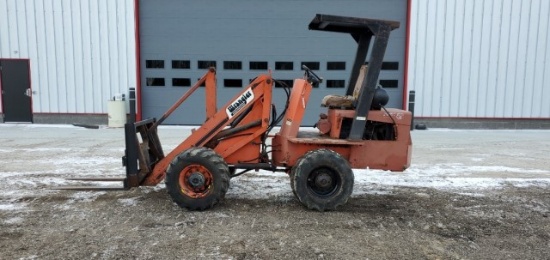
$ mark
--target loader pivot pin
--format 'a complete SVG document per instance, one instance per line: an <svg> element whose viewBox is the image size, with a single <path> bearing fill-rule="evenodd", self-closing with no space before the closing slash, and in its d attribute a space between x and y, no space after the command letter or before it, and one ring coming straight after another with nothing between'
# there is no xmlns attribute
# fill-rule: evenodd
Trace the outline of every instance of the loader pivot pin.
<svg viewBox="0 0 550 260"><path fill-rule="evenodd" d="M317 187L323 188L327 188L332 186L332 178L326 173L320 173L315 179L315 183Z"/></svg>
<svg viewBox="0 0 550 260"><path fill-rule="evenodd" d="M192 173L188 179L189 182L192 187L197 188L203 186L204 186L205 180L204 176L200 173L196 172L194 173Z"/></svg>
<svg viewBox="0 0 550 260"><path fill-rule="evenodd" d="M307 184L308 190L319 196L329 196L335 192L341 184L341 182L338 178L336 173L330 169L323 167L312 172L308 178Z"/></svg>
<svg viewBox="0 0 550 260"><path fill-rule="evenodd" d="M184 168L180 174L179 179L179 183L182 193L190 197L195 198L202 198L207 196L211 191L213 187L213 176L211 172L205 167L201 165L197 164L192 164Z"/></svg>

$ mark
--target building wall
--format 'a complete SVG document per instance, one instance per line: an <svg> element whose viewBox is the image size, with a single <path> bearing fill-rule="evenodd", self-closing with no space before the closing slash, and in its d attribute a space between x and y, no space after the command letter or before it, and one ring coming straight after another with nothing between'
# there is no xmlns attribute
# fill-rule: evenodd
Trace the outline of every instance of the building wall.
<svg viewBox="0 0 550 260"><path fill-rule="evenodd" d="M33 113L84 113L89 114L106 113L106 101L117 93L127 93L127 88L136 86L135 35L133 0L59 0L53 1L31 0L0 0L0 58L19 58L30 59L31 69L31 85L33 92Z"/></svg>
<svg viewBox="0 0 550 260"><path fill-rule="evenodd" d="M550 118L550 88L548 82L550 78L550 0L411 0L411 15L408 78L408 89L416 91L416 116L439 118ZM128 87L136 86L135 37L133 0L57 0L53 1L31 0L0 0L0 58L17 58L30 59L33 94L33 112L49 114L63 113L78 114L106 113L106 100L116 93L126 93Z"/></svg>
<svg viewBox="0 0 550 260"><path fill-rule="evenodd" d="M416 116L423 117L532 118L550 118L550 48L550 1L544 0L413 0L411 12L411 29L409 50L408 89L416 91Z"/></svg>

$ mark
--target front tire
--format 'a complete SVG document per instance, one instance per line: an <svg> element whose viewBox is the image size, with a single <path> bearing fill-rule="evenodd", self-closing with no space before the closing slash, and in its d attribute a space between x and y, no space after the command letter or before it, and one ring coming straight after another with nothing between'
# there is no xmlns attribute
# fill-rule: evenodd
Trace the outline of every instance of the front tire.
<svg viewBox="0 0 550 260"><path fill-rule="evenodd" d="M347 160L343 158L340 154L328 149L319 149L307 153L300 158L292 169L290 175L292 188L296 196L302 204L308 208L320 211L333 210L346 203L353 191L354 177L353 172Z"/></svg>
<svg viewBox="0 0 550 260"><path fill-rule="evenodd" d="M173 159L166 172L166 188L173 201L181 207L191 210L203 210L211 208L218 203L224 198L229 186L229 168L221 156L211 149L203 147L193 147L183 152Z"/></svg>

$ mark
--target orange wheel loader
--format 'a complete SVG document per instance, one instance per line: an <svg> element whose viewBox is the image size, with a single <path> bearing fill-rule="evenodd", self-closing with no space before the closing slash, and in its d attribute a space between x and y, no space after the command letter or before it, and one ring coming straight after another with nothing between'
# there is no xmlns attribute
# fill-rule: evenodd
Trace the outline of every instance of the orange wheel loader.
<svg viewBox="0 0 550 260"><path fill-rule="evenodd" d="M311 131L300 131L300 127L312 88L322 82L321 78L304 65L305 77L294 80L293 85L284 87L288 99L283 110L278 116L272 103L273 87L277 81L269 74L259 76L220 109L216 109L216 72L213 67L158 120L153 118L135 122L135 93L130 92L131 121L125 125L126 147L123 164L126 168L126 178L113 180L123 181L125 189L140 186L153 186L165 180L166 189L172 200L180 206L192 210L204 210L212 207L223 199L230 185L230 179L251 170L285 171L290 177L291 189L299 201L308 208L320 211L333 210L347 202L353 190L354 178L353 168L363 169L368 168L403 172L410 164L412 144L410 134L411 112L385 107L388 101L388 95L377 83L390 32L399 27L399 22L370 19L317 14L309 25L309 29L350 34L358 45L347 90L344 96L330 95L321 100L321 105L328 108ZM158 126L201 85L205 85L206 99L206 118L204 123L195 130L173 150L165 154L157 134ZM104 188L95 186L67 187L82 190ZM279 124L281 129L272 136L268 133ZM373 45L368 62L365 66L368 50ZM111 179L83 179L76 180L94 180L107 181Z"/></svg>

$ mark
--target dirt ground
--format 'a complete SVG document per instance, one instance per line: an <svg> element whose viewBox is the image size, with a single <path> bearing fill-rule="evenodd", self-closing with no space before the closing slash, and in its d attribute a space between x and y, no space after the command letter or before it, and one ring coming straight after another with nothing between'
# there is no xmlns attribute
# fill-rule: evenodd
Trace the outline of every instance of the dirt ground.
<svg viewBox="0 0 550 260"><path fill-rule="evenodd" d="M121 176L124 172L120 160L123 150L123 133L121 129L103 129L93 130L67 126L0 125L0 259L276 259L548 259L550 252L550 131L445 131L441 130L415 131L413 135L414 148L413 167L404 173L391 173L372 171L356 171L355 191L348 203L335 212L316 212L305 209L293 196L286 176L259 172L232 179L226 199L214 208L203 212L188 212L172 203L162 185L119 192L82 192L49 190L54 186L75 185L64 178L80 176ZM189 130L169 127L160 130L167 151L175 146Z"/></svg>

